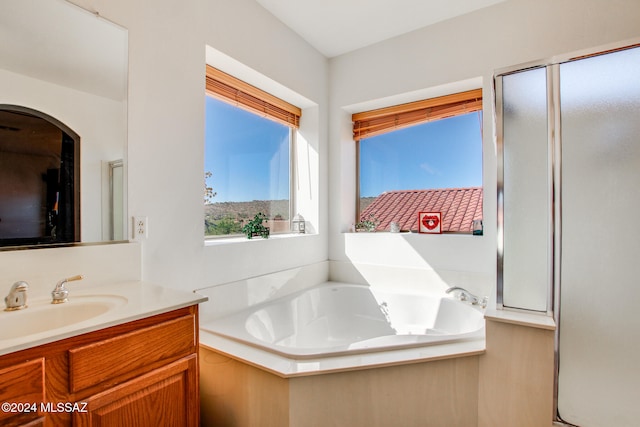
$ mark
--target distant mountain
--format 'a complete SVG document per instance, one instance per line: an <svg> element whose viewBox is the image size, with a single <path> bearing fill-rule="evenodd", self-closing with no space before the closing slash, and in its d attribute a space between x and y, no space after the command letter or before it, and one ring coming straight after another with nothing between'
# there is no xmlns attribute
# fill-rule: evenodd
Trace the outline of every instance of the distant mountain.
<svg viewBox="0 0 640 427"><path fill-rule="evenodd" d="M265 214L270 220L279 215L284 220L289 219L289 200L255 200L246 202L219 202L208 204L204 206L205 212L205 216L209 217L214 220L219 220L226 216L230 215L235 219L241 219L252 218L256 213L261 212Z"/></svg>
<svg viewBox="0 0 640 427"><path fill-rule="evenodd" d="M360 200L360 212L364 212L366 209L377 197L361 197Z"/></svg>

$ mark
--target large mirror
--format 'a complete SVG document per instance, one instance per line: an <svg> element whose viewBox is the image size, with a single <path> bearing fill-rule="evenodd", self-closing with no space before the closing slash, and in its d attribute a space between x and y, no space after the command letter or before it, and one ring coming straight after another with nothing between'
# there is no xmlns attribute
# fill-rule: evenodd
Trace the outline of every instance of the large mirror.
<svg viewBox="0 0 640 427"><path fill-rule="evenodd" d="M127 104L128 35L126 30L65 0L1 0L0 5L0 166L0 249L37 244L127 240L126 172Z"/></svg>

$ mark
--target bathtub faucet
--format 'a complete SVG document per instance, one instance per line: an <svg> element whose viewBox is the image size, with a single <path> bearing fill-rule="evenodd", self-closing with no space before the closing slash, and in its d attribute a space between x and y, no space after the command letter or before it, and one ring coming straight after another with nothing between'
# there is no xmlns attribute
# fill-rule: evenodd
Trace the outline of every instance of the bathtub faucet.
<svg viewBox="0 0 640 427"><path fill-rule="evenodd" d="M479 305L483 308L485 308L489 299L486 296L481 299L462 287L455 286L448 288L445 292L448 294L452 292L458 292L458 299L461 301L469 301L473 305Z"/></svg>

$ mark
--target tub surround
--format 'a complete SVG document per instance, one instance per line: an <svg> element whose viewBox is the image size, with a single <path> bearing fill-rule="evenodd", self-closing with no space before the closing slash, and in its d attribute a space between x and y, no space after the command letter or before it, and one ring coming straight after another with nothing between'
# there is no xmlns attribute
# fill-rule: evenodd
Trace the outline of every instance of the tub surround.
<svg viewBox="0 0 640 427"><path fill-rule="evenodd" d="M400 425L407 427L468 427L477 425L478 381L478 355L473 356L373 369L353 370L329 374L284 378L200 346L201 396L201 417L203 425L281 427L322 427L326 426L381 427Z"/></svg>
<svg viewBox="0 0 640 427"><path fill-rule="evenodd" d="M495 285L489 274L477 272L469 272L450 270L435 270L431 268L415 268L380 264L356 263L330 260L306 265L295 268L226 283L215 284L196 290L199 294L210 297L208 301L201 305L200 322L205 322L239 312L252 306L292 294L331 280L337 282L367 285L374 289L395 292L399 290L424 295L443 296L449 286L461 286L476 295L482 296L495 294ZM495 307L495 300L489 300L489 307Z"/></svg>
<svg viewBox="0 0 640 427"><path fill-rule="evenodd" d="M546 330L555 331L556 327L555 320L550 316L545 313L539 313L505 308L500 310L494 309L487 309L485 312L485 319L497 322L507 323L517 325L533 328L545 329Z"/></svg>
<svg viewBox="0 0 640 427"><path fill-rule="evenodd" d="M368 285L375 289L390 290L396 290L400 287L403 291L440 296L451 286L460 286L481 297L495 295L495 281L492 274L483 272L465 271L441 268L437 269L427 265L421 268L411 265L386 263L382 260L377 264L359 261L348 262L331 260L329 264L329 277L335 281ZM489 306L495 306L495 301L491 300ZM351 233L355 234L369 234L367 233Z"/></svg>
<svg viewBox="0 0 640 427"><path fill-rule="evenodd" d="M299 359L293 359L240 343L234 340L216 335L201 329L200 334L200 348L229 357L258 368L282 378L288 378L350 371L392 366L478 355L484 353L485 345L483 340L478 340L414 348L394 350L319 358Z"/></svg>
<svg viewBox="0 0 640 427"><path fill-rule="evenodd" d="M201 322L201 345L211 350L232 356L282 377L289 377L408 363L477 354L484 350L484 325L482 310L452 299L412 294L372 292L369 286L326 282L311 288L271 301L253 306L234 314ZM415 311L417 304L424 307L424 311ZM301 313L308 306L309 312Z"/></svg>
<svg viewBox="0 0 640 427"><path fill-rule="evenodd" d="M510 313L511 318L487 317L486 328L486 353L480 357L478 387L478 427L544 427L553 425L554 363L554 333L555 327L551 327L548 320L543 320L544 315L526 314L530 317L539 317L539 322L513 322L514 315Z"/></svg>
<svg viewBox="0 0 640 427"><path fill-rule="evenodd" d="M238 357L240 348L251 348L217 336L212 342L217 349L210 349L206 343L211 337L201 330L200 343L202 421L209 424L232 425L251 425L259 420L261 426L288 427L343 425L368 427L396 425L400 419L403 426L424 426L427 419L429 426L456 427L544 427L553 425L553 405L554 331L546 326L517 324L509 320L487 318L486 340L478 348L456 354L449 346L471 346L478 343L460 343L422 348L424 352L442 350L448 354L418 360L410 357L403 361L401 352L374 353L350 356L354 359L364 359L363 364L355 368L352 360L344 364L344 357L335 357L321 362L309 360L291 367L291 361L255 348L250 351L260 353L260 365L248 362L252 356ZM264 368L269 363L277 367L279 371ZM395 360L379 358L396 356Z"/></svg>
<svg viewBox="0 0 640 427"><path fill-rule="evenodd" d="M260 425L266 427L306 427L340 425L370 427L396 425L399 421L404 426L423 426L425 417L429 418L431 426L466 427L477 425L478 409L478 359L485 351L484 332L472 338L417 347L386 349L382 351L348 353L326 357L288 357L208 331L207 323L235 316L234 311L206 312L215 308L215 304L206 303L201 307L203 312L200 332L201 414L203 425ZM289 300L317 288L331 291L337 284L328 280L325 262L321 269L318 265L304 267L302 271L275 273L290 279L286 287L278 285L273 275L262 276L236 287L222 285L198 291L215 300L223 294L236 309L235 313L248 313L270 305L276 300ZM411 294L422 288L422 297L445 296L439 282L432 289L422 281L423 275L417 274L420 280L398 280L395 285L377 287L396 295L405 290ZM367 290L371 286L364 284L342 284L350 290ZM259 298L251 298L247 289L264 289ZM311 310L322 310L317 302L309 301L300 305L309 306ZM417 272L413 271L396 277L408 277ZM367 311L353 310L363 316ZM375 301L371 308L380 310ZM357 304L347 298L347 305ZM388 306L391 315L391 299ZM386 277L394 274L388 271Z"/></svg>
<svg viewBox="0 0 640 427"><path fill-rule="evenodd" d="M319 262L273 273L220 284L214 284L205 288L195 290L198 294L209 297L208 301L202 304L200 316L201 322L205 322L229 315L246 309L250 307L312 287L327 280L329 273L329 262Z"/></svg>
<svg viewBox="0 0 640 427"><path fill-rule="evenodd" d="M441 349L449 353L441 358L435 356L421 360L401 361L401 355L385 364L378 359L369 366L344 368L339 357L330 361L338 366L332 371L325 360L322 370L310 363L309 371L285 376L256 366L202 345L202 332L200 350L203 381L201 390L203 401L210 404L202 410L203 420L223 421L232 414L244 420L265 419L268 426L312 426L319 425L382 426L394 425L400 419L403 426L423 426L428 418L430 426L457 427L538 427L551 426L553 418L553 329L539 324L548 323L540 319L540 323L518 324L510 320L487 318L486 346L464 354L438 346L423 349L427 351ZM378 354L366 354L362 358L379 358ZM229 411L219 413L222 402ZM457 343L458 347L474 343ZM383 356L390 356L394 352L384 352Z"/></svg>
<svg viewBox="0 0 640 427"><path fill-rule="evenodd" d="M326 283L330 272L336 270L335 262L329 261L283 271L227 284L223 284L197 290L201 294L209 297L209 301L201 305L201 331L200 340L201 346L236 358L254 366L258 366L281 377L289 377L321 373L363 369L375 366L385 366L479 354L484 351L484 333L456 342L409 348L397 348L382 352L337 355L332 357L288 357L270 352L253 345L247 345L208 330L205 325L226 317L249 311L260 305L290 296ZM447 284L434 271L414 269L400 269L381 266L361 265L349 267L339 262L339 271L349 271L342 276L357 279L356 283L369 287L374 291L397 293L406 292L410 294L443 297ZM369 269L366 274L377 273L380 280L369 286L363 277L352 273ZM469 286L472 275L466 274L466 280L458 280L453 283L477 291L478 287ZM438 277L437 281L429 282L434 277ZM397 282L391 281L394 276ZM463 277L461 272L457 277Z"/></svg>
<svg viewBox="0 0 640 427"><path fill-rule="evenodd" d="M480 306L458 301L450 297L438 297L402 292L381 292L364 285L357 285L329 281L297 293L249 308L240 312L202 324L204 330L295 359L302 359L360 353L364 353L482 338L484 329L483 311Z"/></svg>
<svg viewBox="0 0 640 427"><path fill-rule="evenodd" d="M420 347L303 359L287 357L207 331L206 322L265 305L276 299L286 297L318 285L329 278L327 273L362 283L373 277L372 290L420 292L424 295L443 295L447 286L460 285L482 295L493 295L492 287L482 274L390 267L329 261L329 264L307 266L293 272L289 271L253 278L245 282L235 282L234 286L221 285L199 290L211 300L203 304L200 337L202 421L224 425L251 425L258 419L263 426L307 427L321 425L380 426L394 425L400 419L403 426L423 426L428 418L430 426L463 427L551 426L553 421L554 320L547 315L496 309L494 300L484 314L486 325L482 338ZM290 278L285 286L277 283L282 277Z"/></svg>

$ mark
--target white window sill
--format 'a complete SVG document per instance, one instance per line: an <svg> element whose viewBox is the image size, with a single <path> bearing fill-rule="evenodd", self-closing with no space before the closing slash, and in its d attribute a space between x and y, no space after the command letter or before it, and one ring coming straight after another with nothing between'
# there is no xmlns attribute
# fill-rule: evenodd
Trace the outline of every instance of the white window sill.
<svg viewBox="0 0 640 427"><path fill-rule="evenodd" d="M383 231L368 232L366 231L352 232L354 231L345 231L341 234L350 235L365 235L369 236L376 235L382 235L386 236L390 235L407 236L411 235L420 236L470 236L475 238L478 237L483 237L483 235L475 235L470 232L454 232L432 233L422 233L406 231L397 232Z"/></svg>
<svg viewBox="0 0 640 427"><path fill-rule="evenodd" d="M245 236L230 237L228 238L222 237L218 238L206 239L204 241L204 246L215 246L231 244L239 244L243 243L252 242L284 239L297 238L303 238L307 236L313 236L316 234L285 233L280 234L271 234L267 240L261 237L256 237L249 239Z"/></svg>

